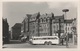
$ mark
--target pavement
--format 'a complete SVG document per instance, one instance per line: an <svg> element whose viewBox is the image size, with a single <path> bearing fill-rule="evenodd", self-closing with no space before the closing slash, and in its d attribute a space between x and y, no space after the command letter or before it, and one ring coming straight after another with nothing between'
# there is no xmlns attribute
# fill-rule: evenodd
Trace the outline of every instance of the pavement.
<svg viewBox="0 0 80 51"><path fill-rule="evenodd" d="M58 44L60 45L32 45L28 42L30 41L23 42L23 43L19 41L21 40L11 40L9 44L4 44L3 47L4 49L9 48L66 48L66 43L64 41L64 45ZM74 44L69 42L68 44L68 48L76 48L78 46L76 45L72 45Z"/></svg>

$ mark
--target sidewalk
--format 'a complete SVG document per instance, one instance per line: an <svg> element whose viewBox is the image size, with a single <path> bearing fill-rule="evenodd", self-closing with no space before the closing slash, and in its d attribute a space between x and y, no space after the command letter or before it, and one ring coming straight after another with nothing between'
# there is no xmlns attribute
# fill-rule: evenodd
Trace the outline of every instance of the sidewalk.
<svg viewBox="0 0 80 51"><path fill-rule="evenodd" d="M73 44L73 42L68 42L68 48L77 48L77 44ZM66 47L66 42L64 42L64 43Z"/></svg>
<svg viewBox="0 0 80 51"><path fill-rule="evenodd" d="M69 43L69 48L77 48L77 44Z"/></svg>

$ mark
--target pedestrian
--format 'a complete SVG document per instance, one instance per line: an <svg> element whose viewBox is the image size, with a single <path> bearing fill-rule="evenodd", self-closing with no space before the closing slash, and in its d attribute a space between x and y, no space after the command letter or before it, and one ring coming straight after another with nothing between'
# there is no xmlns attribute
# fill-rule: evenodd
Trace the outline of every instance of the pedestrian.
<svg viewBox="0 0 80 51"><path fill-rule="evenodd" d="M62 40L62 45L64 45L63 42L63 37Z"/></svg>

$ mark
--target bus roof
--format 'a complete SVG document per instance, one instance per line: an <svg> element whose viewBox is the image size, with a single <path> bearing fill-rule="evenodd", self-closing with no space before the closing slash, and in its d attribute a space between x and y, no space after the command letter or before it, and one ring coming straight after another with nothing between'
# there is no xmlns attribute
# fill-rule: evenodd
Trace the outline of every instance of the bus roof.
<svg viewBox="0 0 80 51"><path fill-rule="evenodd" d="M59 36L34 36L31 38L48 38L57 37Z"/></svg>

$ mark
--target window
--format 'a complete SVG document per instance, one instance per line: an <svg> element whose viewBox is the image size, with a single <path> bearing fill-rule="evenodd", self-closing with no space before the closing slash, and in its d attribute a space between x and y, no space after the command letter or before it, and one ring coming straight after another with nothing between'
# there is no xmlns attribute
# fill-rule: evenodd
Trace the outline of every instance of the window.
<svg viewBox="0 0 80 51"><path fill-rule="evenodd" d="M66 25L67 27L67 22Z"/></svg>
<svg viewBox="0 0 80 51"><path fill-rule="evenodd" d="M41 24L42 22L42 17L40 20Z"/></svg>
<svg viewBox="0 0 80 51"><path fill-rule="evenodd" d="M67 27L65 27L66 32L67 31Z"/></svg>
<svg viewBox="0 0 80 51"><path fill-rule="evenodd" d="M55 32L55 24L53 27L53 28Z"/></svg>
<svg viewBox="0 0 80 51"><path fill-rule="evenodd" d="M50 39L58 39L55 37L53 38L42 38L43 40Z"/></svg>
<svg viewBox="0 0 80 51"><path fill-rule="evenodd" d="M68 29L69 31L69 26Z"/></svg>
<svg viewBox="0 0 80 51"><path fill-rule="evenodd" d="M43 31L42 27L41 29L38 30Z"/></svg>
<svg viewBox="0 0 80 51"><path fill-rule="evenodd" d="M33 30L33 34L35 31L36 30Z"/></svg>
<svg viewBox="0 0 80 51"><path fill-rule="evenodd" d="M42 19L42 22L44 22L44 19Z"/></svg>
<svg viewBox="0 0 80 51"><path fill-rule="evenodd" d="M43 38L33 38L33 40L41 40Z"/></svg>
<svg viewBox="0 0 80 51"><path fill-rule="evenodd" d="M46 22L48 22L48 19L46 19Z"/></svg>
<svg viewBox="0 0 80 51"><path fill-rule="evenodd" d="M56 25L57 27L57 31L58 29L58 25Z"/></svg>

